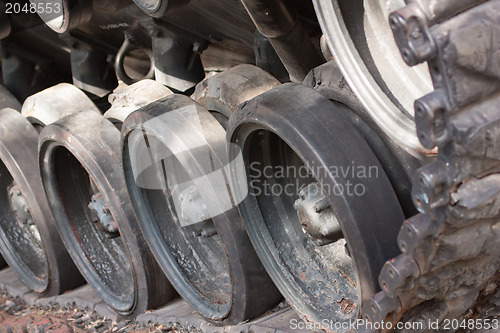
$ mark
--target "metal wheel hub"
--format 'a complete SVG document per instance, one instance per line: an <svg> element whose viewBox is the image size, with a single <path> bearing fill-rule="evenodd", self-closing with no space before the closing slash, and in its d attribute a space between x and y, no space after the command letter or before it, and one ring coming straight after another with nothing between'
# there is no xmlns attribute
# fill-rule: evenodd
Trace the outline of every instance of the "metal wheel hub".
<svg viewBox="0 0 500 333"><path fill-rule="evenodd" d="M119 236L118 225L116 221L113 217L106 202L102 193L98 192L91 196L91 201L88 205L89 210L90 208L91 217L93 221L96 225L98 229L104 233L108 238L114 238Z"/></svg>
<svg viewBox="0 0 500 333"><path fill-rule="evenodd" d="M299 198L295 201L294 205L299 221L303 228L303 231L310 235L314 238L318 245L325 245L333 243L343 237L341 228L337 218L321 188L317 182L313 182L304 188L299 192Z"/></svg>
<svg viewBox="0 0 500 333"><path fill-rule="evenodd" d="M192 185L183 190L178 196L181 203L181 224L187 225L191 225L199 222L204 221L209 214L207 207L201 195L196 186Z"/></svg>
<svg viewBox="0 0 500 333"><path fill-rule="evenodd" d="M210 214L203 198L195 185L190 185L180 193L178 197L181 209L180 220L181 226L190 228L196 237L210 237L217 234L214 223L206 217Z"/></svg>
<svg viewBox="0 0 500 333"><path fill-rule="evenodd" d="M32 236L36 238L37 241L41 242L41 237L39 232L34 222L32 217L31 212L25 198L22 193L20 188L14 181L13 184L9 187L8 191L9 195L10 205L15 215L16 220L20 227L25 230L28 230Z"/></svg>

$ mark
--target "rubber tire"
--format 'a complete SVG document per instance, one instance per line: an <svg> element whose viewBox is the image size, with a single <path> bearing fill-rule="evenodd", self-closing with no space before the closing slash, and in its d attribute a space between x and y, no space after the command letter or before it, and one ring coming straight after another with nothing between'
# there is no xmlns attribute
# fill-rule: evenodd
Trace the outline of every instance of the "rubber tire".
<svg viewBox="0 0 500 333"><path fill-rule="evenodd" d="M149 250L140 230L125 184L124 175L121 165L120 132L110 121L94 111L83 111L71 115L45 127L40 134L39 146L40 156L39 162L46 193L56 220L56 224L69 252L87 281L106 302L109 290L106 290L93 268L91 263L77 243L71 228L72 224L69 220L59 194L54 173L54 152L56 147L64 147L74 156L92 178L100 191L104 195L110 211L118 225L125 249L130 265L134 288L133 303L128 309L113 309L122 316L132 318L149 309L156 308L171 300L177 295L161 271Z"/></svg>
<svg viewBox="0 0 500 333"><path fill-rule="evenodd" d="M5 260L27 287L40 294L47 296L53 296L80 286L84 281L69 256L59 236L42 185L37 162L38 152L37 148L38 134L34 127L18 111L11 109L2 109L0 113L0 158L8 171L21 190L31 210L31 214L40 234L47 261L47 277L39 283L34 281L38 280L26 266L22 264L23 260L10 250L6 235L0 229L0 247Z"/></svg>
<svg viewBox="0 0 500 333"><path fill-rule="evenodd" d="M130 194L143 230L152 250L165 273L179 293L186 301L211 322L217 325L227 325L240 323L257 317L276 305L282 298L262 266L247 235L237 209L232 209L212 218L225 250L229 265L230 279L232 285L230 298L232 303L227 314L214 313L200 302L200 296L181 271L178 262L170 250L163 244L164 240L159 236L159 232L149 213L143 207L139 192L132 173L128 137L133 130L141 130L154 135L158 138L165 126L160 123L170 111L188 107L196 108L208 144L207 148L213 158L214 170L220 170L222 165L227 165L224 130L208 111L188 97L181 95L172 95L155 102L131 114L123 124L122 134L123 163ZM158 119L154 126L156 133L146 124L153 119Z"/></svg>
<svg viewBox="0 0 500 333"><path fill-rule="evenodd" d="M338 196L331 194L327 196L339 219L358 277L358 297L361 304L375 294L379 289L377 281L379 273L385 261L399 253L396 237L404 218L400 205L389 181L376 157L360 134L355 129L348 119L337 110L341 106L332 102L320 94L305 86L298 84L284 84L265 93L242 105L229 119L228 141L239 146L239 151L230 150L229 159L233 159L241 152L248 168L247 150L252 148L245 145L245 141L251 133L262 129L278 135L304 161L310 161L310 165L322 166L329 170L329 166L350 165L353 160L355 165L364 165L377 166L380 171L378 178L368 179L365 185L369 190L369 199L352 196ZM239 205L247 230L260 258L274 282L288 301L303 318L318 323L336 318L335 314L328 313L322 314L315 311L310 298L295 281L300 281L299 277L288 271L268 230L255 199L252 195L248 195ZM324 184L338 184L330 172L315 177ZM237 178L247 176L231 173L233 183L237 184Z"/></svg>

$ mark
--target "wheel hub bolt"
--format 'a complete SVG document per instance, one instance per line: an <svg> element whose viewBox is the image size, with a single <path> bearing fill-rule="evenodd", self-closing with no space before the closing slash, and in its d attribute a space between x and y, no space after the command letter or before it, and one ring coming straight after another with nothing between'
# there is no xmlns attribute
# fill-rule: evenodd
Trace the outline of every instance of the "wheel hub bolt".
<svg viewBox="0 0 500 333"><path fill-rule="evenodd" d="M32 217L31 212L24 196L23 196L19 186L14 182L8 189L10 204L16 220L19 225L22 229L28 229L28 232L39 241L41 241L41 237Z"/></svg>
<svg viewBox="0 0 500 333"><path fill-rule="evenodd" d="M201 194L195 185L190 185L178 195L179 205L181 214L180 215L180 223L182 227L189 227L193 232L196 237L202 237L207 238L217 234L213 221L209 218L210 214Z"/></svg>
<svg viewBox="0 0 500 333"><path fill-rule="evenodd" d="M119 232L118 225L111 213L104 197L100 192L95 193L97 194L92 195L90 204L88 204L93 222L96 223L99 230L103 231L108 238L114 238L119 236Z"/></svg>
<svg viewBox="0 0 500 333"><path fill-rule="evenodd" d="M332 209L328 200L324 195L321 188L315 181L299 191L299 198L295 201L294 205L299 221L303 228L304 232L312 236L316 243L321 246L329 244L336 241L342 237L342 233L340 225L336 216Z"/></svg>

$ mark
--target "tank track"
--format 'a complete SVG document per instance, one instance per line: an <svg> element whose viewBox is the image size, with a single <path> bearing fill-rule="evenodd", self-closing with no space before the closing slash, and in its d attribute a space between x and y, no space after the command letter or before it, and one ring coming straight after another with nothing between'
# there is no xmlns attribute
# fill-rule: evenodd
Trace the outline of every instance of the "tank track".
<svg viewBox="0 0 500 333"><path fill-rule="evenodd" d="M500 251L500 114L498 110L500 96L500 1L446 1L425 0L413 2L390 15L390 24L400 51L406 63L411 66L424 62L428 63L435 90L415 102L415 117L418 136L423 146L438 155L435 161L419 169L413 183L412 198L420 213L404 222L399 233L398 242L402 254L386 263L379 277L381 291L364 305L363 316L371 322L419 321L423 323L421 331L430 331L429 321L442 323L444 318L474 318L474 311L496 293L499 281Z"/></svg>

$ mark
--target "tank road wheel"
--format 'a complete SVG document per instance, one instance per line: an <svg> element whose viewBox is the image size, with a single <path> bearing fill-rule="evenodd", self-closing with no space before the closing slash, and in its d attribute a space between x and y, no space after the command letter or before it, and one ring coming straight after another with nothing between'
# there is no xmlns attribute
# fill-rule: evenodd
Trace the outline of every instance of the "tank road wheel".
<svg viewBox="0 0 500 333"><path fill-rule="evenodd" d="M39 159L43 182L60 234L66 245L70 254L87 281L104 301L123 316L134 316L150 308L158 307L173 298L175 293L157 265L142 236L126 188L121 164L120 133L113 123L94 111L81 111L45 127L40 134L39 147Z"/></svg>
<svg viewBox="0 0 500 333"><path fill-rule="evenodd" d="M0 249L6 261L26 286L38 293L46 295L56 295L64 291L72 289L82 284L83 280L78 272L59 237L44 192L39 174L37 159L38 153L37 149L38 135L36 129L19 112L12 109L1 109L0 114L0 204L2 208L0 212Z"/></svg>
<svg viewBox="0 0 500 333"><path fill-rule="evenodd" d="M30 96L24 101L21 112L24 117L30 121L35 128L39 131L45 126L76 112L90 110L100 113L99 109L85 93L75 86L67 83L62 83L41 91L35 94Z"/></svg>
<svg viewBox="0 0 500 333"><path fill-rule="evenodd" d="M79 110L79 108L99 111L96 107L84 93L73 85L64 83L44 90L27 98L22 107L12 95L4 88L0 86L0 105L22 110L22 116L5 115L20 128L33 127L17 142L18 136L13 131L9 135L14 137L5 139L5 147L7 154L22 162L17 166L9 166L5 161L2 167L10 170L5 173L5 182L9 182L8 205L14 213L8 212L4 219L5 223L9 223L9 218L15 218L17 225L5 225L4 230L5 235L10 235L10 240L6 238L4 243L8 247L7 251L13 253L6 255L8 261L14 260L14 270L25 284L34 291L48 295L54 295L72 288L83 283L83 279L74 265L65 250L61 250L62 243L53 224L53 218L45 198L39 175L38 168L33 166L37 158L37 145L38 141L36 130L40 130L47 124ZM24 190L11 178L15 175L9 173L12 167L19 168L17 177L37 177L28 181L28 186L35 188L27 191L35 192L40 208L36 208L36 214L43 214L44 218L32 216L32 209L27 198L30 194L24 194ZM49 223L49 227L42 226L45 234L49 233L54 240L49 246L50 238L42 245L41 232L38 228L39 223ZM26 145L30 146L26 157L15 157L11 150L17 151ZM54 276L46 281L44 277L50 271L57 272ZM55 279L53 288L46 289L50 279ZM49 253L49 259L43 252L44 246ZM58 265L53 270L50 265ZM20 240L24 243L17 244ZM18 236L23 234L27 237ZM40 218L40 222L35 221Z"/></svg>
<svg viewBox="0 0 500 333"><path fill-rule="evenodd" d="M423 65L410 69L401 58L399 51L394 41L388 21L389 13L405 5L405 0L313 0L316 13L330 49L345 78L372 117L380 127L386 133L397 143L416 156L424 150L418 140L415 130L413 104L415 99L431 91L432 85L428 69Z"/></svg>
<svg viewBox="0 0 500 333"><path fill-rule="evenodd" d="M228 167L224 129L208 111L191 99L182 95L173 95L151 104L131 114L126 120L122 128L123 160L128 189L142 228L148 242L160 265L181 296L201 314L212 321L221 324L233 324L258 316L277 304L281 297L256 256L242 224L238 210L234 207L226 172Z"/></svg>
<svg viewBox="0 0 500 333"><path fill-rule="evenodd" d="M377 278L385 259L398 252L395 237L404 217L392 187L378 160L365 141L339 110L342 106L335 104L310 88L296 84L285 84L255 98L242 106L230 119L228 137L233 145L228 154L231 161L241 154L246 169L232 168L231 176L236 193L243 194L248 183L248 194L239 207L248 232L260 258L273 280L287 300L305 319L319 323L324 319L345 322L358 316L361 304L378 290Z"/></svg>
<svg viewBox="0 0 500 333"><path fill-rule="evenodd" d="M258 95L267 91L274 87L278 86L280 82L270 74L258 67L251 65L243 64L234 67L202 81L196 86L195 91L191 98L199 103L212 113L212 114L226 130L229 117L238 105L247 101Z"/></svg>
<svg viewBox="0 0 500 333"><path fill-rule="evenodd" d="M4 87L0 85L0 107L3 108L11 108L16 110L20 110L21 109L21 105L13 95ZM0 255L0 268L3 268L7 266L7 264L4 259Z"/></svg>

